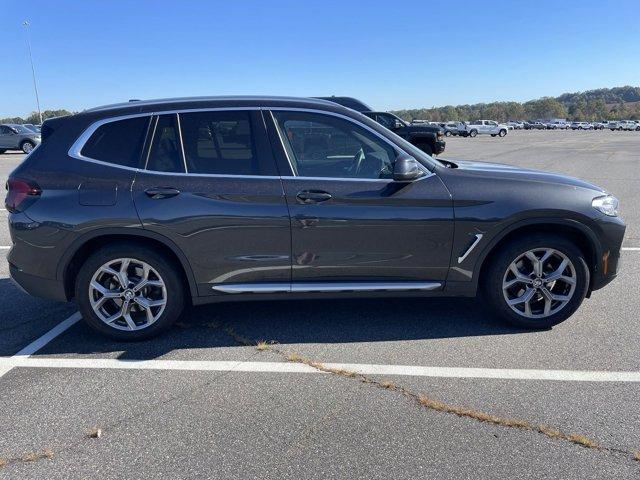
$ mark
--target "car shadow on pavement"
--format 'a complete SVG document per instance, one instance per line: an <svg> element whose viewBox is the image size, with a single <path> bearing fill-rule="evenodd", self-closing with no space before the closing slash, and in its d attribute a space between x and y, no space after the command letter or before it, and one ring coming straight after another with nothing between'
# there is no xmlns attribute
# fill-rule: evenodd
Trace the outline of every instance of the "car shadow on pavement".
<svg viewBox="0 0 640 480"><path fill-rule="evenodd" d="M38 355L111 354L107 357L131 360L147 360L154 359L178 350L209 349L241 346L220 326L230 326L240 335L255 342L262 340L284 344L336 344L358 342L406 341L445 338L513 334L521 334L527 331L506 325L485 312L478 301L471 299L445 299L388 298L382 299L321 300L224 303L191 308L172 329L160 336L146 341L133 343L112 341L95 333L82 323L76 326L40 351Z"/></svg>

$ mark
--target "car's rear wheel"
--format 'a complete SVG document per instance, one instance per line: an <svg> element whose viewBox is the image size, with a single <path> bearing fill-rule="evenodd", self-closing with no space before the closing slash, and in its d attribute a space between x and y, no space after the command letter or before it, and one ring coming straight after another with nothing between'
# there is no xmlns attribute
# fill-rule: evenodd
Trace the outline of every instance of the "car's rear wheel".
<svg viewBox="0 0 640 480"><path fill-rule="evenodd" d="M478 133L477 130L474 129L469 132L469 136L473 138L474 137L476 137Z"/></svg>
<svg viewBox="0 0 640 480"><path fill-rule="evenodd" d="M590 274L584 255L578 247L566 238L553 235L539 235L516 240L507 245L492 259L484 279L484 296L494 313L507 322L517 326L528 328L549 328L565 320L575 312L583 301L588 289Z"/></svg>
<svg viewBox="0 0 640 480"><path fill-rule="evenodd" d="M28 154L35 148L35 144L33 142L26 140L28 141L24 141L20 146L20 149L24 152L22 153Z"/></svg>
<svg viewBox="0 0 640 480"><path fill-rule="evenodd" d="M76 280L75 295L80 312L89 326L100 333L118 340L142 340L159 334L176 321L184 307L184 287L176 267L163 256L152 250L136 245L123 244L104 248L96 252L87 259L81 267Z"/></svg>
<svg viewBox="0 0 640 480"><path fill-rule="evenodd" d="M447 137L450 137L452 135L451 131L445 131L444 135Z"/></svg>

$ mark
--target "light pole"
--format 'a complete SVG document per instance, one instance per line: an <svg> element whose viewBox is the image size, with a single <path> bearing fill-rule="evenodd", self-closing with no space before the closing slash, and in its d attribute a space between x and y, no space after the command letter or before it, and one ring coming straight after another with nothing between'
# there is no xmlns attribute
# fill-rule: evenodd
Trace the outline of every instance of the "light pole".
<svg viewBox="0 0 640 480"><path fill-rule="evenodd" d="M28 48L30 61L31 65L32 73L34 88L35 93L40 124L42 124L43 120L41 111L40 107L38 91L36 79L36 75L32 55L32 51L30 37L29 27L30 25L28 21L24 21L22 25L25 27Z"/></svg>

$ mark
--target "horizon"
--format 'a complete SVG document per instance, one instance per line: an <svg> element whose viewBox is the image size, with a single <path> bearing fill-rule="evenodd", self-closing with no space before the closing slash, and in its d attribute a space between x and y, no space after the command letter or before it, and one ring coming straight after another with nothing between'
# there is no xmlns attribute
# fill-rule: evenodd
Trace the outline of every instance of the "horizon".
<svg viewBox="0 0 640 480"><path fill-rule="evenodd" d="M439 4L407 1L390 13L383 2L362 4L331 1L300 3L282 0L266 5L253 1L231 4L198 2L177 10L168 1L127 3L120 0L104 4L79 4L63 0L54 5L43 1L33 2L38 7L25 12L23 2L8 1L0 25L6 37L4 56L12 74L0 77L0 91L6 92L0 101L1 117L25 117L36 109L23 21L28 20L42 110L66 109L75 111L136 98L142 99L218 95L353 96L381 110L414 109L513 101L520 102L590 90L640 84L640 54L624 46L640 44L635 1L618 0L603 10L598 1L584 0L579 6L559 4L546 0L533 6L500 0L490 12L481 5L450 5L427 23L424 18ZM616 25L616 35L608 35L603 26ZM594 22L591 6L598 9L598 22ZM579 42L580 38L599 39L595 42Z"/></svg>

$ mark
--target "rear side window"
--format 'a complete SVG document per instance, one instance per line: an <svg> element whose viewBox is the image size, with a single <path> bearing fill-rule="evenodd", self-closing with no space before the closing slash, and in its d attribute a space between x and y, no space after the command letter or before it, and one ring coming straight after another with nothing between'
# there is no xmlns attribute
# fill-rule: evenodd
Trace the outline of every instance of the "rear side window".
<svg viewBox="0 0 640 480"><path fill-rule="evenodd" d="M99 127L84 145L81 152L83 156L93 159L117 165L131 167L138 167L144 142L146 135L149 118L145 116L110 122Z"/></svg>
<svg viewBox="0 0 640 480"><path fill-rule="evenodd" d="M162 172L167 172L180 173L184 172L184 164L182 157L176 115L172 114L166 115L159 115L149 153L147 169Z"/></svg>
<svg viewBox="0 0 640 480"><path fill-rule="evenodd" d="M271 169L261 165L256 150L250 115L249 111L211 111L207 112L184 113L179 115L186 165L188 173L205 174L251 175L263 175Z"/></svg>

